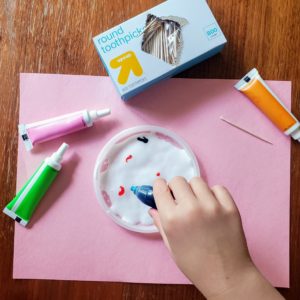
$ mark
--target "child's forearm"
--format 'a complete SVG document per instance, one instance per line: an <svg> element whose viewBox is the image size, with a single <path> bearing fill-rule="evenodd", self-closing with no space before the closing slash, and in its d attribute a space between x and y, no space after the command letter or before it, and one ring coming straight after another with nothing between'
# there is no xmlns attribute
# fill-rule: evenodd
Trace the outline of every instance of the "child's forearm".
<svg viewBox="0 0 300 300"><path fill-rule="evenodd" d="M226 188L219 186L209 187L202 178L198 177L192 179L189 183L183 177L176 177L167 184L166 180L158 179L154 185L154 193L157 210L151 209L150 213L176 263L181 270L209 300L259 300L284 299L259 272L251 260L247 246L238 209L232 197Z"/></svg>
<svg viewBox="0 0 300 300"><path fill-rule="evenodd" d="M228 289L223 291L216 295L211 295L207 300L232 300L236 299L251 300L280 300L284 299L278 291L274 288L271 285L259 272L253 264L253 267L243 273L238 275L238 278L233 285L229 285Z"/></svg>

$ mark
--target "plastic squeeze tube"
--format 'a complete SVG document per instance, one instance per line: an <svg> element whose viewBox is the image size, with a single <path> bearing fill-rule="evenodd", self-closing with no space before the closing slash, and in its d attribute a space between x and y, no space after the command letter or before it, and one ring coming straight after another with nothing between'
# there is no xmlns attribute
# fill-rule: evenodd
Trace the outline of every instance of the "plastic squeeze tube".
<svg viewBox="0 0 300 300"><path fill-rule="evenodd" d="M49 157L48 156L45 160L32 176L25 184L17 194L13 200L4 208L3 212L15 220L22 225L26 226L30 220L30 219L38 204L53 182L61 169L61 163L63 156L65 152L68 148L68 144L63 143L58 150Z"/></svg>
<svg viewBox="0 0 300 300"><path fill-rule="evenodd" d="M238 82L235 86L235 88L246 95L267 117L282 131L287 135L289 135L294 139L300 141L300 123L296 118L290 111L275 94L261 77L255 68L245 75L243 79Z"/></svg>
<svg viewBox="0 0 300 300"><path fill-rule="evenodd" d="M93 126L95 120L108 115L111 113L110 109L106 109L102 110L85 110L72 113L41 121L29 124L19 124L19 134L24 142L26 148L29 152L36 144L42 143L65 135Z"/></svg>
<svg viewBox="0 0 300 300"><path fill-rule="evenodd" d="M141 202L148 206L153 207L151 208L157 209L154 198L153 193L153 188L152 186L144 185L142 186L131 186L131 190Z"/></svg>

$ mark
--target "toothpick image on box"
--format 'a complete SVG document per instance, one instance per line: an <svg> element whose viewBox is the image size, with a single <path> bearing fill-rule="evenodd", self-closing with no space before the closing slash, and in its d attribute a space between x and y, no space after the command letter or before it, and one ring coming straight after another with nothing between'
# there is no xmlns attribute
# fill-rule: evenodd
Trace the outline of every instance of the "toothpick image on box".
<svg viewBox="0 0 300 300"><path fill-rule="evenodd" d="M147 53L152 55L172 65L178 64L183 44L182 31L182 27L189 23L187 20L183 18L175 17L171 16L167 17L157 17L151 14L148 14L144 31L143 32L142 50Z"/></svg>

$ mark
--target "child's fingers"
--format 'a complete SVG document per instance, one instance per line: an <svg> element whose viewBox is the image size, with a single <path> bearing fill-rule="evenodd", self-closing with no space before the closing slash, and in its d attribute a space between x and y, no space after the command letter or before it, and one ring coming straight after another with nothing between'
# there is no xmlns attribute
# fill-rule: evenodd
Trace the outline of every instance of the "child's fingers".
<svg viewBox="0 0 300 300"><path fill-rule="evenodd" d="M211 189L216 198L222 206L223 207L228 211L238 211L237 207L231 195L228 190L225 187L217 185L215 187L214 185Z"/></svg>
<svg viewBox="0 0 300 300"><path fill-rule="evenodd" d="M169 250L170 252L170 248L169 243L163 228L161 223L158 211L154 209L150 209L149 212L150 215L153 219L155 225L158 229L161 235L166 246Z"/></svg>
<svg viewBox="0 0 300 300"><path fill-rule="evenodd" d="M153 193L156 205L161 214L163 214L170 211L175 208L176 204L173 198L170 190L165 180L161 178L160 179L156 179L153 186Z"/></svg>
<svg viewBox="0 0 300 300"><path fill-rule="evenodd" d="M191 187L195 195L201 204L207 207L211 207L215 205L217 201L212 191L204 180L200 177L195 177L191 179L190 184Z"/></svg>
<svg viewBox="0 0 300 300"><path fill-rule="evenodd" d="M177 203L187 203L193 201L197 200L196 199L195 195L192 190L191 187L184 177L176 176L178 177L174 177L169 183L169 186L173 193L175 199Z"/></svg>

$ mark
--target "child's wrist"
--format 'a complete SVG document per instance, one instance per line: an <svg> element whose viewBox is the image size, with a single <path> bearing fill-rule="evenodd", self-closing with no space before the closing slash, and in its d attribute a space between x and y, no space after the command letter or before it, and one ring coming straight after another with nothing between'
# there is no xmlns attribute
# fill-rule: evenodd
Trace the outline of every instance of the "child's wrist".
<svg viewBox="0 0 300 300"><path fill-rule="evenodd" d="M233 299L233 294L235 294L240 288L243 285L250 280L259 276L258 272L254 265L251 263L248 265L244 267L246 268L240 269L242 270L236 272L233 277L228 278L230 277L224 278L224 279L222 283L222 288L208 296L207 298L210 300Z"/></svg>
<svg viewBox="0 0 300 300"><path fill-rule="evenodd" d="M270 284L261 274L252 262L244 269L239 272L230 280L225 284L225 288L206 298L209 300L226 300L239 299L250 300L254 299L258 300L263 299L284 299Z"/></svg>
<svg viewBox="0 0 300 300"><path fill-rule="evenodd" d="M203 281L199 279L199 286L196 281L194 283L207 299L211 300L215 300L224 299L224 296L231 293L231 291L235 290L244 282L248 281L250 277L258 276L259 273L255 266L250 259L247 260L238 267L237 266L233 269L229 270L226 267L222 272L218 272L217 276L211 278L207 286L203 285Z"/></svg>

